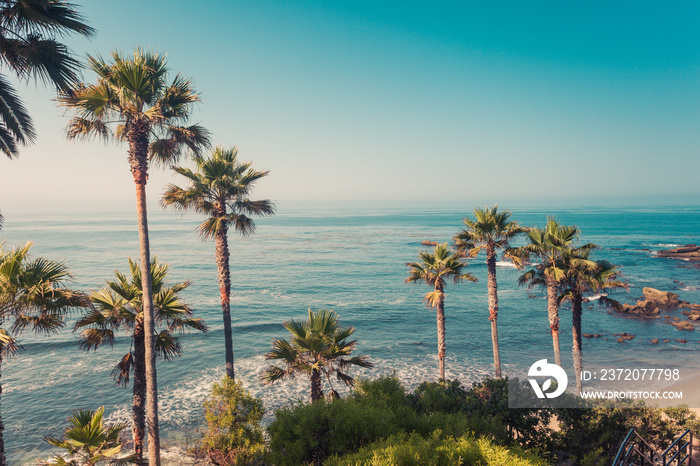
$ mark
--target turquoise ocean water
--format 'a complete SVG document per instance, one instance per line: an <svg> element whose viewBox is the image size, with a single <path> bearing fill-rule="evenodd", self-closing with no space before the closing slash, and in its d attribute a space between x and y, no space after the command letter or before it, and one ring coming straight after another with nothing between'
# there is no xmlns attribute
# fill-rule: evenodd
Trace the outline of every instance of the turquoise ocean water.
<svg viewBox="0 0 700 466"><path fill-rule="evenodd" d="M377 368L354 373L368 378L394 371L409 386L436 378L437 367L435 314L422 304L425 285L405 285L406 263L416 259L422 240L448 241L459 230L464 211L297 211L284 211L271 218L259 220L257 233L249 238L230 237L236 373L270 410L308 396L308 382L301 380L263 389L257 381L273 337L286 337L281 323L289 318L304 319L308 307L338 310L344 325L356 326L359 352L370 356ZM130 420L130 388L116 388L109 372L129 347L129 339L122 336L113 346L88 353L78 350L77 335L71 332L74 315L65 330L51 337L21 336L25 352L2 364L2 413L9 464L20 464L48 456L52 451L41 437L61 434L67 416L75 409L93 409L104 404L109 420ZM171 265L170 280L192 280L192 286L183 293L186 300L212 329L208 335L184 335L184 356L172 362L158 362L161 428L166 446L191 444L203 419L201 405L212 382L223 377L223 333L212 243L201 241L193 231L198 221L197 217L154 211L150 217L152 252ZM577 225L582 231L581 242L593 242L602 247L594 256L619 265L630 285L630 293L616 292L612 297L630 303L640 296L643 285L677 292L683 300L700 303L700 271L686 262L655 257L654 251L688 243L700 243L700 208L679 207L659 209L578 209L551 211L514 211L513 218L526 226L542 225L549 215L555 215L561 223ZM76 277L75 287L87 291L102 287L116 269L128 271L127 258L139 256L134 212L7 215L1 237L10 246L33 240L32 255L65 260ZM643 321L623 318L591 304L584 307L583 333L632 333L636 338L621 345L613 338L584 340L584 364L615 360L617 368L629 364L661 364L670 358L690 369L700 370L700 332L681 332L659 320ZM448 376L468 383L491 373L492 365L484 257L469 262L468 271L480 278L478 283L448 284L446 302ZM532 351L549 352L551 345L543 293L517 287L518 270L499 262L499 336L504 369L532 361ZM561 310L561 337L563 365L571 366L571 316L567 307ZM654 346L651 338L670 339L670 343ZM690 340L684 345L673 340L682 338Z"/></svg>

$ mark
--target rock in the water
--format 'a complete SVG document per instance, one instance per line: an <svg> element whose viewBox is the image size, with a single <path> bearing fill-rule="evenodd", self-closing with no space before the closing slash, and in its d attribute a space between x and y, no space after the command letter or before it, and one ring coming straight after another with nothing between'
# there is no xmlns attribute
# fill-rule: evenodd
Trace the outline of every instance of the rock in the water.
<svg viewBox="0 0 700 466"><path fill-rule="evenodd" d="M682 339L676 339L675 341L679 343L680 343L684 344L688 342L688 340Z"/></svg>
<svg viewBox="0 0 700 466"><path fill-rule="evenodd" d="M666 250L661 250L657 252L657 256L663 257L680 258L694 260L700 260L700 247L695 244L689 244L684 246L672 249Z"/></svg>
<svg viewBox="0 0 700 466"><path fill-rule="evenodd" d="M680 322L669 322L679 330L694 330L694 327L692 323L688 321L684 321Z"/></svg>
<svg viewBox="0 0 700 466"><path fill-rule="evenodd" d="M687 308L696 311L700 311L700 304L690 303L686 301L680 301L679 303L679 307L683 308Z"/></svg>
<svg viewBox="0 0 700 466"><path fill-rule="evenodd" d="M431 246L436 246L439 244L435 241L425 240L421 242L422 245Z"/></svg>
<svg viewBox="0 0 700 466"><path fill-rule="evenodd" d="M622 332L624 333L616 333L612 335L614 336L618 336L618 342L620 339L627 340L631 340L635 338L635 335L630 334L626 332Z"/></svg>
<svg viewBox="0 0 700 466"><path fill-rule="evenodd" d="M675 308L679 306L678 294L670 292L666 292L656 289L649 287L644 287L643 292L645 300L650 301L658 305L659 305L671 308Z"/></svg>
<svg viewBox="0 0 700 466"><path fill-rule="evenodd" d="M667 339L664 339L663 342L665 343L667 343L671 340Z"/></svg>
<svg viewBox="0 0 700 466"><path fill-rule="evenodd" d="M626 339L622 337L618 337L620 338L617 338L617 342L622 343L623 343L627 340Z"/></svg>
<svg viewBox="0 0 700 466"><path fill-rule="evenodd" d="M651 342L653 344L658 344L659 342L659 340L655 338L656 339L652 339Z"/></svg>
<svg viewBox="0 0 700 466"><path fill-rule="evenodd" d="M700 320L700 314L692 314L688 316L688 318L689 320L696 321Z"/></svg>
<svg viewBox="0 0 700 466"><path fill-rule="evenodd" d="M656 318L660 318L660 311L658 306L655 302L647 300L641 300L633 305L623 304L620 311L624 313L634 314L634 315L639 317Z"/></svg>
<svg viewBox="0 0 700 466"><path fill-rule="evenodd" d="M598 338L602 336L601 334L582 334L583 337L588 338Z"/></svg>

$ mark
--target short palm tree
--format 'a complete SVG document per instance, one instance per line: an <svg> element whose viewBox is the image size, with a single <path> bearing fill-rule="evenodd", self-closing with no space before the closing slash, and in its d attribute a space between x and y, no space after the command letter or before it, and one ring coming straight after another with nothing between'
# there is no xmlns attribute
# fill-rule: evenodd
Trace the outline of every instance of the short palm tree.
<svg viewBox="0 0 700 466"><path fill-rule="evenodd" d="M106 463L114 465L141 464L134 455L124 456L120 454L123 446L120 440L121 431L126 427L126 423L119 423L107 426L104 425L104 406L94 411L88 410L77 411L67 419L71 425L66 430L63 439L45 437L46 441L52 445L66 450L69 459L57 454L52 460L38 463L42 466L92 466Z"/></svg>
<svg viewBox="0 0 700 466"><path fill-rule="evenodd" d="M80 68L80 62L74 58L66 46L60 42L59 38L75 33L87 36L94 35L94 29L87 25L78 11L75 4L61 0L0 0L0 63L4 69L0 76L0 150L10 158L19 156L18 146L29 144L35 140L35 132L32 121L18 94L5 76L5 70L10 70L22 80L36 79L52 84L57 88L64 90L77 81L77 73Z"/></svg>
<svg viewBox="0 0 700 466"><path fill-rule="evenodd" d="M537 285L545 288L547 293L548 318L553 341L555 363L561 367L561 360L559 340L559 307L558 294L561 284L565 277L565 272L562 266L562 259L573 246L573 241L579 236L579 230L574 226L562 226L554 218L549 218L544 228L532 228L527 231L526 236L528 244L519 249L529 260L535 258L541 262L520 276L518 283L522 285L526 284L530 287Z"/></svg>
<svg viewBox="0 0 700 466"><path fill-rule="evenodd" d="M445 294L444 289L446 280L451 278L455 284L464 280L476 282L476 278L468 273L463 273L462 269L466 266L462 261L461 254L450 249L447 243L437 245L432 253L424 251L419 252L419 262L410 263L409 277L404 280L408 283L424 282L434 290L427 293L424 299L426 306L436 309L437 313L437 325L439 372L439 379L445 381L445 356L446 348L445 335L446 337L444 306Z"/></svg>
<svg viewBox="0 0 700 466"><path fill-rule="evenodd" d="M526 230L515 221L509 221L511 212L507 211L498 212L498 204L490 208L474 208L474 220L468 217L464 218L465 229L453 238L458 251L465 251L468 257L475 257L480 251L484 250L486 255L488 286L489 319L491 323L492 341L496 378L501 378L501 367L498 340L497 321L499 308L497 288L496 269L497 249L504 249L503 257L512 261L518 266L522 265L522 260L517 254L513 254L509 241Z"/></svg>
<svg viewBox="0 0 700 466"><path fill-rule="evenodd" d="M588 244L584 247L573 249L562 258L562 268L565 272L565 277L562 283L562 290L558 301L570 300L572 307L572 332L573 338L572 353L577 385L577 393L581 393L582 387L581 373L583 368L582 359L582 310L584 299L584 293L602 293L608 290L628 287L627 283L619 279L620 273L616 266L607 261L594 261L589 259L590 251L598 247L592 244ZM607 306L619 306L618 302L605 296L600 296L598 300L600 305Z"/></svg>
<svg viewBox="0 0 700 466"><path fill-rule="evenodd" d="M131 346L129 352L121 358L112 373L118 384L126 387L133 372L133 423L132 430L135 454L137 458L142 459L145 416L146 387L145 382L145 337L141 272L139 264L129 259L130 277L115 270L115 280L107 282L106 287L89 295L94 307L75 323L75 330L82 329L80 336L80 347L84 350L94 350L105 344L113 345L116 331L124 328L131 336ZM150 265L156 323L166 327L156 334L156 353L167 360L180 355L182 350L179 340L174 333L190 329L206 332L206 327L201 319L193 318L193 310L181 300L179 294L189 286L191 282L181 282L170 286L166 283L168 265L159 262L156 256Z"/></svg>
<svg viewBox="0 0 700 466"><path fill-rule="evenodd" d="M348 386L354 386L354 380L345 370L353 366L369 368L374 367L366 356L350 356L356 345L356 340L347 340L356 332L354 327L341 327L338 316L334 311L323 309L315 312L309 309L307 322L291 320L282 324L292 335L291 340L274 339L272 350L265 354L265 360L280 361L283 367L272 365L265 370L261 376L262 383L266 385L302 374L310 378L311 386L311 401L313 402L323 398L322 382L324 378L333 390L331 375L335 374L336 379Z"/></svg>
<svg viewBox="0 0 700 466"><path fill-rule="evenodd" d="M146 186L149 162L168 165L176 162L185 147L196 153L209 145L208 132L199 125L184 126L188 121L192 108L200 99L190 80L178 75L168 83L168 71L164 56L136 49L133 58L123 56L118 52L112 52L112 62L108 63L100 57L89 57L89 67L97 76L96 84L81 84L59 96L58 103L74 115L69 122L67 132L68 138L90 139L96 137L108 140L114 139L128 143L128 160L136 188L138 229L144 288L144 325L146 344L147 417L149 430L149 463L153 466L160 466L160 440L158 428L157 381L155 358L154 318L150 277L150 248L147 223Z"/></svg>
<svg viewBox="0 0 700 466"><path fill-rule="evenodd" d="M67 288L66 284L73 278L64 263L40 258L31 259L29 255L31 242L24 246L8 251L3 251L0 244L0 322L11 322L10 330L0 328L0 363L23 348L15 338L25 330L30 329L40 334L48 335L63 327L65 314L72 309L90 306L88 297L83 293ZM6 465L3 435L4 427L0 417L0 466Z"/></svg>
<svg viewBox="0 0 700 466"><path fill-rule="evenodd" d="M230 293L231 287L228 240L229 227L246 237L255 231L255 224L251 216L265 216L274 214L274 205L268 200L250 200L249 196L256 181L268 175L268 171L253 170L250 162L238 162L238 148L226 149L222 147L216 147L209 157L193 157L194 170L183 167L174 167L176 172L187 178L189 184L185 189L171 184L166 190L162 199L162 205L187 210L193 210L208 217L197 229L204 239L214 239L216 260L224 326L226 375L234 380L234 360L230 305Z"/></svg>

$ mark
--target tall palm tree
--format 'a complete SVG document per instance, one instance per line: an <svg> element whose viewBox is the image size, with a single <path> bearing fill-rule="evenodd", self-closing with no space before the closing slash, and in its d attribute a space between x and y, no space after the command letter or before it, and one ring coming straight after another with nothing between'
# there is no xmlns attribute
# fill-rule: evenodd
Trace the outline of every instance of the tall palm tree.
<svg viewBox="0 0 700 466"><path fill-rule="evenodd" d="M58 97L59 104L74 114L68 125L67 136L71 139L87 139L98 137L108 140L113 139L128 142L128 160L136 189L138 227L144 291L144 326L146 346L147 418L149 438L149 465L160 466L160 443L158 423L154 320L150 274L150 250L147 219L146 188L149 161L159 164L171 164L176 162L185 146L195 153L209 145L208 131L198 125L182 126L188 121L193 105L200 101L191 81L177 74L169 84L165 57L136 48L133 58L125 57L116 51L112 53L112 63L108 63L100 57L89 56L89 68L98 75L96 84L81 84Z"/></svg>
<svg viewBox="0 0 700 466"><path fill-rule="evenodd" d="M73 33L90 37L95 33L94 29L87 25L78 11L75 4L61 0L0 0L0 63L4 69L10 70L19 78L25 80L33 79L52 84L58 89L64 90L77 81L77 73L80 68L80 62L74 58L68 49L59 39ZM17 92L10 83L3 72L0 76L0 150L10 158L19 156L18 145L26 145L33 142L36 136L32 121Z"/></svg>
<svg viewBox="0 0 700 466"><path fill-rule="evenodd" d="M282 367L271 365L261 375L262 384L266 385L301 374L308 375L311 383L311 401L313 402L323 398L322 380L325 379L333 390L330 375L335 374L337 379L350 387L354 386L354 378L346 373L346 369L352 366L370 368L374 366L365 355L349 357L355 347L357 340L347 341L356 332L354 327L341 327L337 313L324 309L315 312L309 309L307 322L291 320L282 324L292 335L291 341L280 339L273 340L273 349L264 355L266 360L281 361Z"/></svg>
<svg viewBox="0 0 700 466"><path fill-rule="evenodd" d="M433 291L429 292L425 295L424 301L428 307L435 308L437 312L437 325L439 372L439 379L445 381L445 356L446 346L445 337L446 333L444 308L445 292L444 294L445 280L451 278L456 283L466 280L477 282L476 278L468 273L463 273L462 269L466 266L461 259L461 254L449 248L447 242L435 246L433 253L422 250L419 254L419 261L408 264L410 268L409 275L405 280L406 283L424 282L429 286L433 287Z"/></svg>
<svg viewBox="0 0 700 466"><path fill-rule="evenodd" d="M173 206L180 209L193 210L208 217L197 229L204 239L215 239L215 250L224 326L226 375L234 380L234 357L231 324L230 301L230 292L231 286L229 261L228 234L229 227L246 237L255 231L255 223L250 216L265 216L274 214L274 204L267 200L259 200L253 201L248 198L256 181L268 175L269 171L260 171L252 169L251 162L238 162L238 148L226 149L220 146L214 149L209 157L193 157L194 170L183 167L174 167L176 172L187 178L189 184L185 189L172 184L167 188L161 201L164 206Z"/></svg>
<svg viewBox="0 0 700 466"><path fill-rule="evenodd" d="M583 247L573 249L565 254L562 260L562 268L565 272L562 284L563 289L559 297L560 302L567 300L571 301L572 311L572 333L573 339L572 350L573 362L576 378L577 393L581 393L582 387L581 373L583 368L582 359L582 333L581 324L584 293L602 293L608 290L628 287L627 283L619 279L620 273L617 267L606 261L594 261L589 258L590 251L597 248L597 245L589 244ZM598 300L599 304L605 306L619 306L618 302L605 296L600 296Z"/></svg>
<svg viewBox="0 0 700 466"><path fill-rule="evenodd" d="M497 249L504 249L503 256L512 261L518 266L522 265L522 260L517 254L513 254L509 241L526 230L516 223L518 222L509 220L511 215L509 211L498 212L498 204L492 207L478 208L474 209L474 220L468 217L464 218L465 229L453 238L458 251L465 251L468 257L475 257L480 251L484 250L486 255L488 286L489 319L491 323L492 341L496 378L501 378L501 367L498 340L497 322L499 307L498 302L496 270Z"/></svg>
<svg viewBox="0 0 700 466"><path fill-rule="evenodd" d="M27 329L31 329L36 333L49 335L64 326L64 317L70 309L90 306L89 300L85 294L65 287L72 277L64 263L40 258L31 259L29 255L31 243L8 251L3 251L0 244L0 323L11 322L9 330L0 327L0 366L4 359L23 349L15 337ZM3 436L4 426L0 416L0 466L5 466L6 462Z"/></svg>
<svg viewBox="0 0 700 466"><path fill-rule="evenodd" d="M572 247L573 241L579 236L579 230L574 226L562 226L554 218L549 218L544 228L532 228L527 231L526 236L528 244L520 248L520 252L526 255L529 259L536 258L541 262L520 276L518 283L522 285L527 283L530 287L537 285L545 287L547 293L548 315L553 344L555 363L561 367L561 360L559 340L559 307L558 294L560 286L565 276L565 272L562 266L562 258Z"/></svg>
<svg viewBox="0 0 700 466"><path fill-rule="evenodd" d="M143 442L145 423L145 406L146 396L145 373L145 339L142 276L139 264L129 259L130 277L115 270L115 280L107 282L106 287L89 295L94 307L77 321L74 330L83 329L80 335L80 348L87 351L94 350L105 344L113 345L116 331L123 328L131 334L131 346L129 352L121 358L112 373L118 385L127 386L133 371L133 400L132 404L133 420L132 431L135 455L138 459L143 459ZM154 299L155 321L166 328L156 334L156 353L167 360L179 356L182 350L179 340L174 333L190 329L205 332L208 330L201 319L193 318L193 310L181 300L179 293L190 286L190 282L181 282L170 286L166 283L168 264L160 263L156 256L149 266Z"/></svg>

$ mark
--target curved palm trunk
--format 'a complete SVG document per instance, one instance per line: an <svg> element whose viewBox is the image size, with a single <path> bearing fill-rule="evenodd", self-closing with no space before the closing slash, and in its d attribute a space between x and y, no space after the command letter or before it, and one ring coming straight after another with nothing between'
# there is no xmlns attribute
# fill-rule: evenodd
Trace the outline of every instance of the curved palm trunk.
<svg viewBox="0 0 700 466"><path fill-rule="evenodd" d="M6 464L5 452L4 443L4 423L3 425L1 414L0 415L0 466L5 466ZM2 386L0 383L0 398L2 394ZM2 358L0 355L0 368L2 364Z"/></svg>
<svg viewBox="0 0 700 466"><path fill-rule="evenodd" d="M311 401L313 402L322 399L323 397L321 374L318 369L313 369L311 375Z"/></svg>
<svg viewBox="0 0 700 466"><path fill-rule="evenodd" d="M488 245L486 250L487 258L488 292L489 314L489 320L491 324L492 341L495 372L496 378L501 379L501 369L499 349L498 339L497 322L499 308L498 303L497 289L496 272L496 255L494 246Z"/></svg>
<svg viewBox="0 0 700 466"><path fill-rule="evenodd" d="M145 367L145 336L144 331L143 322L140 318L136 323L134 331L134 349L132 354L134 371L133 380L133 390L132 411L133 415L132 432L134 447L134 451L139 460L143 459L143 447L145 428L146 378Z"/></svg>
<svg viewBox="0 0 700 466"><path fill-rule="evenodd" d="M444 302L444 283L441 279L436 284L436 290L441 293L437 308L437 326L438 348L440 382L445 380L445 359L446 345L445 338L446 334L445 325Z"/></svg>
<svg viewBox="0 0 700 466"><path fill-rule="evenodd" d="M144 356L147 393L146 406L148 433L148 443L149 465L154 466L160 466L160 445L158 420L157 381L155 354L155 341L154 316L152 296L152 286L150 272L150 248L148 230L146 196L145 188L147 180L149 128L144 122L134 121L131 126L128 136L129 146L129 162L136 187L137 209L137 214L140 248L140 259L142 279L145 343L145 351Z"/></svg>
<svg viewBox="0 0 700 466"><path fill-rule="evenodd" d="M558 315L559 307L557 302L558 288L556 281L551 277L547 276L546 279L548 310L548 315L553 342L553 346L555 359L555 363L561 367L561 360L559 340L559 319Z"/></svg>
<svg viewBox="0 0 700 466"><path fill-rule="evenodd" d="M576 293L572 302L572 316L573 326L572 330L573 338L573 344L572 348L574 369L575 369L577 395L580 394L582 390L582 382L581 378L582 366L582 340L581 327L582 307L583 297L580 293Z"/></svg>
<svg viewBox="0 0 700 466"><path fill-rule="evenodd" d="M231 316L230 309L230 290L231 286L229 262L229 250L227 240L227 228L225 225L215 236L216 259L223 317L225 342L226 375L234 380L234 358L232 336Z"/></svg>

